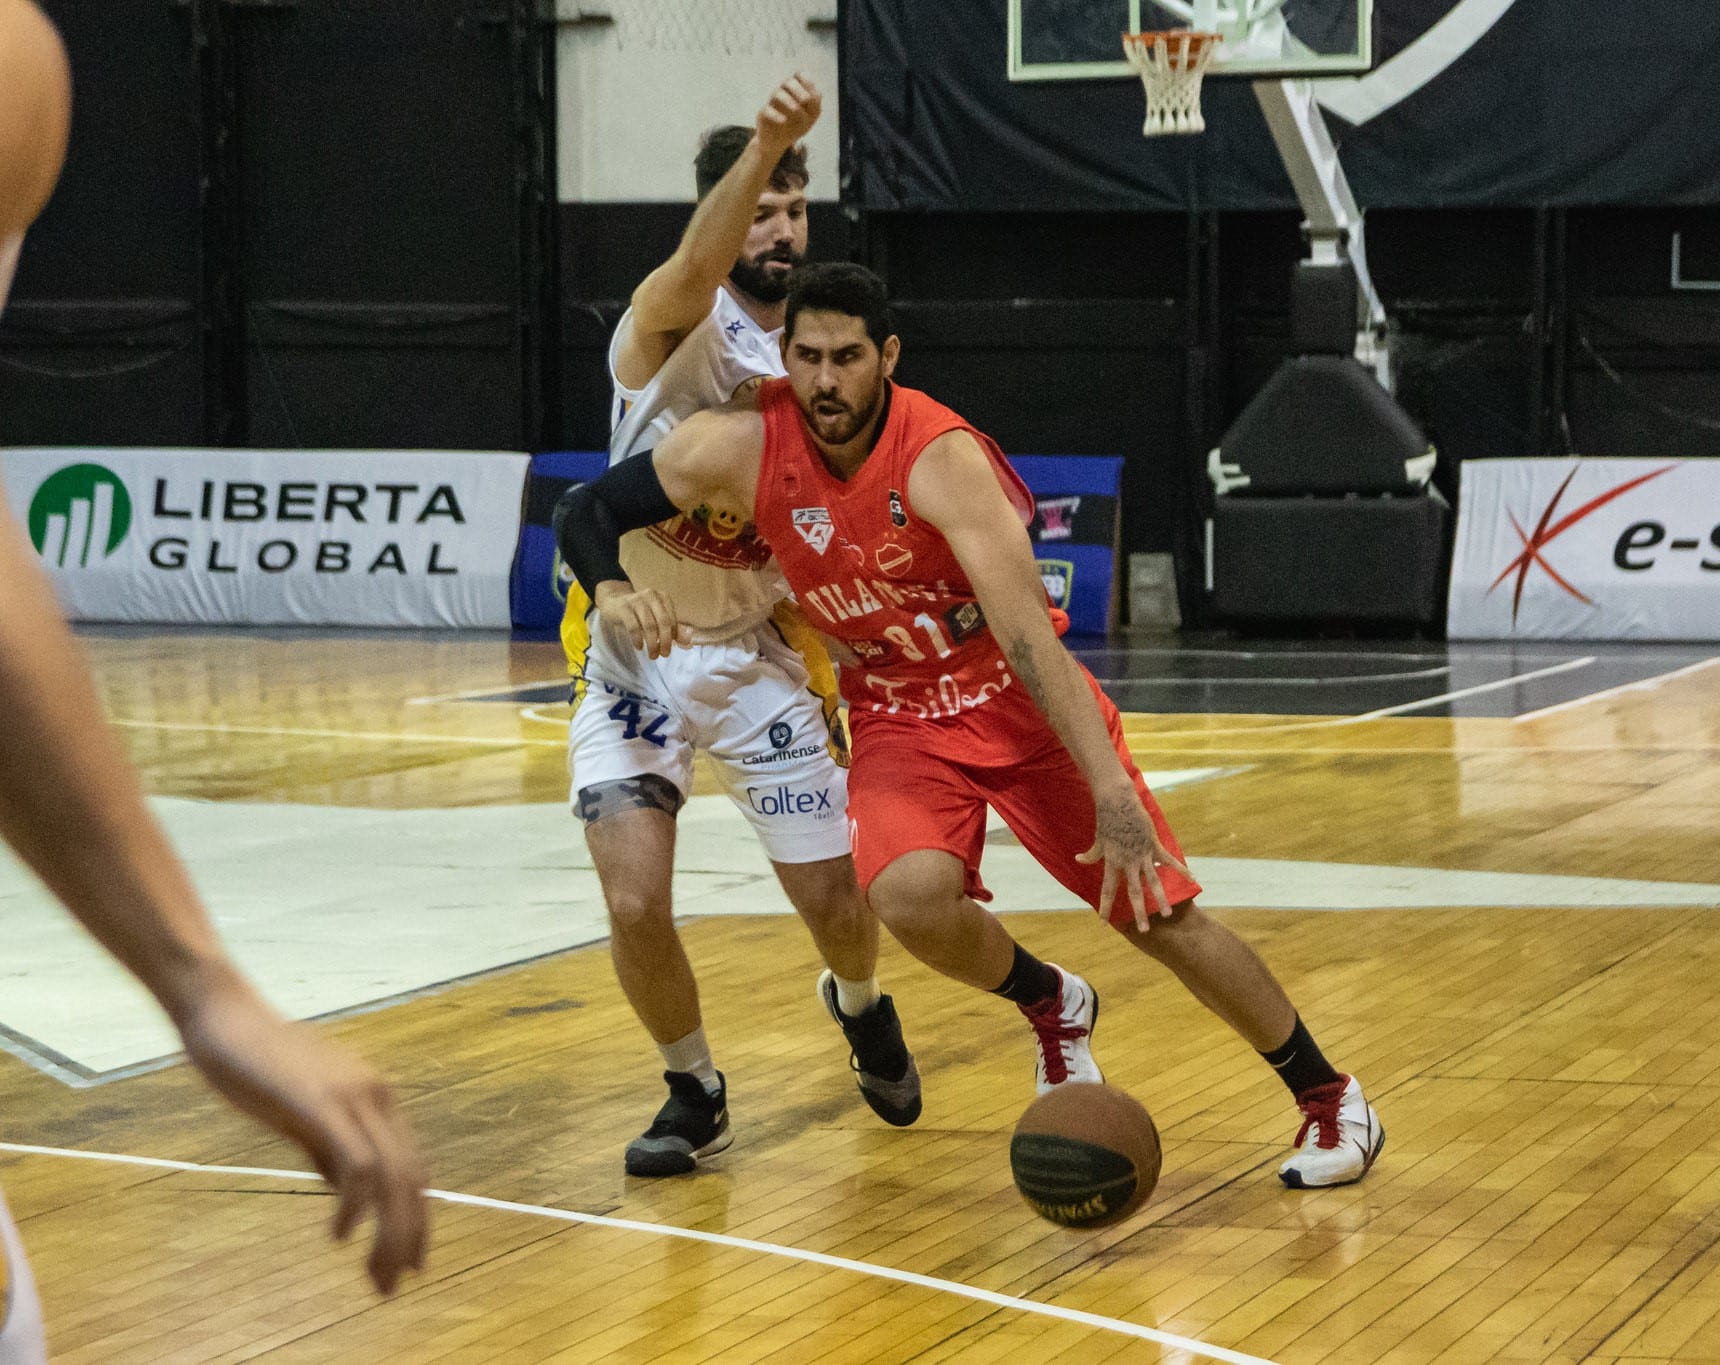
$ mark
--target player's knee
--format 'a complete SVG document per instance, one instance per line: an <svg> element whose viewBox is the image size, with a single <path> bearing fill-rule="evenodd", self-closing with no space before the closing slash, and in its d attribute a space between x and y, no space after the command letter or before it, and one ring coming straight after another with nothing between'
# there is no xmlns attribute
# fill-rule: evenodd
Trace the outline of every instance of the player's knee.
<svg viewBox="0 0 1720 1365"><path fill-rule="evenodd" d="M868 888L867 899L881 923L903 942L908 942L916 933L926 931L943 921L965 895L965 870L959 858L940 850L915 850L894 860L881 871Z"/></svg>
<svg viewBox="0 0 1720 1365"><path fill-rule="evenodd" d="M27 228L40 211L55 185L64 156L70 112L70 82L65 55L55 29L34 5L21 0L0 0L0 243Z"/></svg>
<svg viewBox="0 0 1720 1365"><path fill-rule="evenodd" d="M789 899L803 919L816 923L842 924L864 918L870 914L858 890L851 857L844 856L810 863L776 865L779 878Z"/></svg>
<svg viewBox="0 0 1720 1365"><path fill-rule="evenodd" d="M1131 919L1114 925L1144 951L1161 962L1174 963L1192 950L1195 941L1212 923L1191 898L1173 905L1169 916L1153 913L1150 918L1150 930L1143 934L1135 926Z"/></svg>
<svg viewBox="0 0 1720 1365"><path fill-rule="evenodd" d="M626 936L655 935L673 932L672 899L667 885L659 889L654 883L634 883L606 887L606 903L612 930L617 935Z"/></svg>

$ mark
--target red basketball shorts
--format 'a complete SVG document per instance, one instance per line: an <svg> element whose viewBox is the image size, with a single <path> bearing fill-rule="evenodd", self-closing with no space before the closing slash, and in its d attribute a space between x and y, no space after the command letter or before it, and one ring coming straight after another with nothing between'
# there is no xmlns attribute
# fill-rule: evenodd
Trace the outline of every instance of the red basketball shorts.
<svg viewBox="0 0 1720 1365"><path fill-rule="evenodd" d="M979 707L950 718L934 720L852 711L853 755L849 779L849 813L857 877L863 891L895 859L913 850L934 849L950 852L965 864L968 895L981 902L992 898L979 878L988 804L996 810L1021 843L1062 885L1099 911L1104 865L1076 861L1094 841L1095 813L1090 789L1062 743L1019 682ZM1179 844L1127 750L1117 709L1083 670L1100 706L1117 753L1134 782L1164 846L1181 859ZM1198 896L1201 886L1170 867L1158 869L1169 905ZM1108 919L1118 926L1134 923L1126 889L1119 889Z"/></svg>

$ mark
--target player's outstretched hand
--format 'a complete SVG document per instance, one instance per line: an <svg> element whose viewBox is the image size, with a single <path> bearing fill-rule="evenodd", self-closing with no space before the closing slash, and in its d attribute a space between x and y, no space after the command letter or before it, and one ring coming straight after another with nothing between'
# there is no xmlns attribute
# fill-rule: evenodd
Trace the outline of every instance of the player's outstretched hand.
<svg viewBox="0 0 1720 1365"><path fill-rule="evenodd" d="M595 604L602 620L626 631L635 648L645 650L650 658L665 658L675 645L690 643L691 635L689 629L680 625L673 601L664 593L655 589L634 590L629 583L612 581L599 584L595 596Z"/></svg>
<svg viewBox="0 0 1720 1365"><path fill-rule="evenodd" d="M796 73L777 88L760 112L756 122L756 132L761 146L784 152L806 135L816 122L821 112L822 96L812 81L803 74Z"/></svg>
<svg viewBox="0 0 1720 1365"><path fill-rule="evenodd" d="M1127 889L1137 929L1144 933L1151 928L1143 888L1149 892L1159 912L1168 917L1172 911L1156 867L1169 866L1188 876L1187 867L1164 847L1147 812L1131 782L1096 799L1096 839L1091 849L1076 858L1086 864L1103 861L1104 867L1100 906L1102 915L1108 917L1120 883Z"/></svg>
<svg viewBox="0 0 1720 1365"><path fill-rule="evenodd" d="M380 1292L392 1295L403 1271L422 1268L429 1234L424 1170L414 1143L386 1085L367 1066L304 1026L284 1022L236 975L198 992L189 1011L177 1020L188 1056L212 1087L227 1101L301 1147L339 1196L332 1234L343 1241L367 1215L375 1215L376 1230L366 1269Z"/></svg>

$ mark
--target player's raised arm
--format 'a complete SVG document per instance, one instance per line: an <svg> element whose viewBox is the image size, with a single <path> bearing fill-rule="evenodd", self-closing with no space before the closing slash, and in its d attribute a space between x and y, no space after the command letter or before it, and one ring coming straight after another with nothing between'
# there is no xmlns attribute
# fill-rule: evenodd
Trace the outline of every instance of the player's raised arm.
<svg viewBox="0 0 1720 1365"><path fill-rule="evenodd" d="M674 254L641 282L631 298L632 318L617 352L617 373L625 383L641 388L679 341L711 311L713 294L746 248L749 231L759 214L768 211L760 199L772 185L780 159L814 126L821 109L821 95L810 79L798 74L780 84L757 115L754 136L737 161L701 199ZM788 193L781 212L805 214L804 191Z"/></svg>
<svg viewBox="0 0 1720 1365"><path fill-rule="evenodd" d="M672 599L656 588L636 590L621 564L621 536L708 506L751 521L764 433L763 417L745 399L727 407L694 414L674 429L654 451L621 461L592 483L573 486L558 502L551 518L561 556L604 620L626 630L635 645L656 658L665 656L683 635Z"/></svg>
<svg viewBox="0 0 1720 1365"><path fill-rule="evenodd" d="M1027 533L1000 483L989 456L971 434L957 430L935 439L918 458L909 481L909 497L917 513L944 535L973 586L988 625L1013 669L1070 753L1092 790L1096 811L1096 842L1083 861L1105 860L1101 906L1111 905L1120 879L1127 888L1139 928L1148 928L1143 882L1162 913L1170 912L1154 863L1183 867L1161 844L1132 781L1121 764L1087 680L1055 635Z"/></svg>

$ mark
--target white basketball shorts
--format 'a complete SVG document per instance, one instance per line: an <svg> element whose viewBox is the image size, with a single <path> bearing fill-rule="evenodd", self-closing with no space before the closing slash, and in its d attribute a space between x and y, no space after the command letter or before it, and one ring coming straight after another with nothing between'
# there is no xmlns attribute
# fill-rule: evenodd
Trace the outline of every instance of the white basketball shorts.
<svg viewBox="0 0 1720 1365"><path fill-rule="evenodd" d="M819 698L811 691L804 662L769 623L722 643L677 646L664 658L654 660L604 629L594 630L570 727L569 760L574 810L582 788L654 774L672 783L685 799L691 792L694 752L702 749L727 793L752 826L771 860L784 863L810 862L848 855L847 775L830 754L828 730Z"/></svg>

